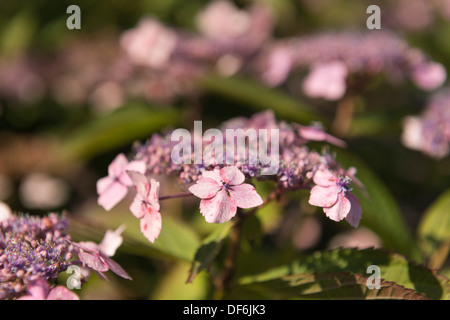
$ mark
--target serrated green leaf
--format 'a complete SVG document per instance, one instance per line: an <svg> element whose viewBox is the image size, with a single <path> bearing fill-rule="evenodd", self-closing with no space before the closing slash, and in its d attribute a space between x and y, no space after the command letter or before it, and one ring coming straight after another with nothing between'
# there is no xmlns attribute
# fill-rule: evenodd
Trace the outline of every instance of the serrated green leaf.
<svg viewBox="0 0 450 320"><path fill-rule="evenodd" d="M257 275L243 277L239 279L239 284L246 285L256 282L266 281L296 274L309 274L327 272L346 272L355 274L370 275L372 272L367 273L367 268L372 265L378 266L380 271L380 277L387 281L391 281L424 294L428 297L434 299L445 299L450 292L448 279L434 271L430 270L423 266L409 262L404 256L396 253L389 253L383 250L377 249L367 249L363 250L351 249L336 249L331 251L317 252L304 258Z"/></svg>
<svg viewBox="0 0 450 320"><path fill-rule="evenodd" d="M414 300L427 300L427 297L411 289L408 289L398 284L380 279L379 284L379 288L369 288L367 283L371 283L371 279L367 276L342 272L334 273L327 272L323 273L303 274L297 274L260 282L250 284L245 288L239 288L257 292L262 298L271 299L338 299L342 300L347 299L391 299Z"/></svg>
<svg viewBox="0 0 450 320"><path fill-rule="evenodd" d="M202 241L198 249L197 249L189 271L189 275L186 283L191 283L198 274L203 270L209 268L214 259L217 255L222 247L225 239L228 235L231 229L232 225L231 223L227 223L218 226L213 232Z"/></svg>
<svg viewBox="0 0 450 320"><path fill-rule="evenodd" d="M382 240L385 247L396 251L407 256L411 259L419 261L421 260L420 252L394 199L388 189L383 183L361 159L346 150L339 149L337 156L337 161L347 168L354 166L357 170L356 177L363 183L365 191L353 185L353 192L358 198L363 210L361 225L366 226L376 233Z"/></svg>

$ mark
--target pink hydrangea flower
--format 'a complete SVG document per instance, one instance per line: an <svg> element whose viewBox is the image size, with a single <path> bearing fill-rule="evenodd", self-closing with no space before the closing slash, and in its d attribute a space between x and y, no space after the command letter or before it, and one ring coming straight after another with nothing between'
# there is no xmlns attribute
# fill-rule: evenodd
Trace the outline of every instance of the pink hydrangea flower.
<svg viewBox="0 0 450 320"><path fill-rule="evenodd" d="M344 96L347 87L346 82L346 78L348 74L348 70L345 64L339 61L332 61L328 62L320 63L314 66L303 82L303 90L308 97L317 98L323 98L329 100L338 100Z"/></svg>
<svg viewBox="0 0 450 320"><path fill-rule="evenodd" d="M211 171L205 171L195 184L190 187L189 191L198 197L202 199L200 203L200 211L208 223L223 223L228 221L236 215L237 207L244 208L252 208L260 205L264 202L252 185L243 183L245 179L244 174L235 166L224 167L220 170L216 169Z"/></svg>
<svg viewBox="0 0 450 320"><path fill-rule="evenodd" d="M89 241L74 243L75 246L80 249L78 255L81 261L90 268L96 271L104 278L107 278L102 273L109 270L126 279L132 280L132 279L121 266L111 259L117 249L121 244L123 240L121 234L124 228L122 225L115 231L108 230L100 244Z"/></svg>
<svg viewBox="0 0 450 320"><path fill-rule="evenodd" d="M350 193L351 189L349 185L351 181L349 177L337 177L327 170L320 170L315 173L313 180L316 185L312 189L310 194L309 203L312 205L322 207L327 217L335 221L340 221L345 218L350 225L356 228L359 224L362 214L362 210L357 198L352 194Z"/></svg>
<svg viewBox="0 0 450 320"><path fill-rule="evenodd" d="M33 284L29 286L27 290L28 294L17 299L20 300L79 300L79 296L65 287L61 286L58 286L54 288L50 289L50 285L46 281L40 278L33 283Z"/></svg>
<svg viewBox="0 0 450 320"><path fill-rule="evenodd" d="M244 35L250 29L251 21L249 14L246 11L237 9L230 1L217 0L212 2L197 15L197 25L201 32L212 39L223 40L229 40Z"/></svg>
<svg viewBox="0 0 450 320"><path fill-rule="evenodd" d="M98 204L104 207L105 210L109 211L127 195L128 189L132 184L132 182L126 172L127 169L144 173L146 169L146 165L144 161L134 161L128 162L128 161L124 154L119 154L108 167L108 176L102 178L97 181Z"/></svg>
<svg viewBox="0 0 450 320"><path fill-rule="evenodd" d="M148 240L153 243L160 233L162 225L159 201L159 190L160 186L159 182L154 179L149 180L141 173L133 171L127 171L133 183L137 193L130 207L130 211L140 220L141 231Z"/></svg>
<svg viewBox="0 0 450 320"><path fill-rule="evenodd" d="M141 20L136 28L124 32L120 40L121 45L124 50L132 62L138 65L148 66L157 69L165 67L169 62L172 54L177 44L177 37L176 33L166 27L156 19L150 17L146 17Z"/></svg>

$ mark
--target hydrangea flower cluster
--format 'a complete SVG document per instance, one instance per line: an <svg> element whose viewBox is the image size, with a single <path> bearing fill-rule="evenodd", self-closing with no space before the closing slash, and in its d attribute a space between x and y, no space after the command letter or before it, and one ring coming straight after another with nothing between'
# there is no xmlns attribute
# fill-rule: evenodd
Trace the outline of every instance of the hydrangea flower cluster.
<svg viewBox="0 0 450 320"><path fill-rule="evenodd" d="M68 225L68 219L61 217L53 213L45 217L41 218L28 215L13 215L1 222L0 245L0 261L1 267L0 280L0 299L15 297L19 296L26 292L27 287L40 279L44 279L46 281L55 279L59 273L63 272L72 264L71 259L77 253L71 243L71 238L66 232Z"/></svg>
<svg viewBox="0 0 450 320"><path fill-rule="evenodd" d="M108 177L101 178L97 187L99 203L107 210L111 209L110 203L116 203L127 196L122 193L111 194L100 186L105 179L120 185L120 179L114 178L127 173L137 192L129 210L140 220L142 233L153 243L161 231L162 224L159 201L175 197L193 195L200 198L200 211L208 223L224 223L236 216L237 208L255 208L265 203L252 184L248 183L252 180L268 180L274 182L274 192L278 195L295 190L312 188L310 204L323 207L325 212L331 219L339 221L345 218L352 226L357 227L361 218L361 209L356 198L351 193L350 183L356 171L353 167L345 171L328 151L319 153L308 148L307 143L311 141L321 141L345 147L345 142L324 132L319 126L305 126L276 120L272 111L266 111L254 115L250 118L239 117L224 122L220 128L221 133L233 128L248 129L277 129L279 142L279 160L277 170L272 174L265 174L264 165L252 163L248 160L248 148L245 160L235 156L233 163L217 161L213 159L224 159L224 155L215 153L197 163L194 154L189 154L188 161L178 164L171 159L172 150L179 141L172 141L171 130L162 135L154 133L148 141L135 147L135 153L129 162L122 162L120 172L110 169ZM186 186L190 193L184 194L159 196L160 183L156 180L159 175L177 177L180 186ZM262 147L259 140L249 140L247 146ZM144 173L127 169L132 164L137 167L145 167ZM116 166L119 160L125 157L120 153L109 166ZM202 144L203 152L209 144ZM106 195L108 203L101 201ZM324 193L320 188L329 188ZM190 142L194 148L194 139Z"/></svg>
<svg viewBox="0 0 450 320"><path fill-rule="evenodd" d="M60 286L55 287L51 284L61 272L66 271L71 265L87 266L83 275L87 275L93 270L97 271L100 275L109 269L124 278L131 279L125 271L115 262L110 258L121 243L120 233L109 231L100 245L90 242L73 242L67 231L69 223L69 217L51 213L43 217L33 216L26 214L10 214L2 216L0 223L0 300L17 298L37 300L72 299L78 299L77 295L66 287ZM80 260L75 260L77 255ZM106 263L108 268L103 267Z"/></svg>
<svg viewBox="0 0 450 320"><path fill-rule="evenodd" d="M421 51L412 47L404 40L392 32L384 31L356 32L348 31L322 33L294 38L281 40L270 48L262 65L264 67L263 78L267 84L274 86L280 84L286 80L291 72L302 68L310 70L303 83L303 90L306 95L315 98L319 97L329 100L337 100L343 97L347 89L349 75L357 75L364 78L373 77L381 73L385 74L387 80L397 82L409 77L420 89L428 91L435 89L443 84L447 76L445 67L439 63L432 61Z"/></svg>
<svg viewBox="0 0 450 320"><path fill-rule="evenodd" d="M437 159L443 158L449 155L450 151L450 89L446 88L441 91L437 92L432 95L428 104L420 116L409 116L404 119L404 128L402 136L402 141L405 146L412 149L417 150Z"/></svg>

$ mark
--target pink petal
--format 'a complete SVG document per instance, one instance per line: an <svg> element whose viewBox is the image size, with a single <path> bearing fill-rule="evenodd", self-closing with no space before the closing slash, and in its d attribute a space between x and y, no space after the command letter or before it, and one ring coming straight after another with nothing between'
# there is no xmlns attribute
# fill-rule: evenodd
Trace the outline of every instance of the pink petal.
<svg viewBox="0 0 450 320"><path fill-rule="evenodd" d="M97 253L99 252L99 246L97 243L90 241L79 241L81 242L73 243L76 247L77 247L85 251L87 251Z"/></svg>
<svg viewBox="0 0 450 320"><path fill-rule="evenodd" d="M351 207L350 212L347 214L346 219L347 221L352 227L357 228L359 225L360 221L362 217L362 209L357 198L352 194L348 192L346 196L349 201L350 201Z"/></svg>
<svg viewBox="0 0 450 320"><path fill-rule="evenodd" d="M148 180L145 175L139 172L135 171L126 171L138 193L144 197L147 197L149 193L150 189L150 184Z"/></svg>
<svg viewBox="0 0 450 320"><path fill-rule="evenodd" d="M110 269L109 268L108 266L102 258L97 254L92 254L84 252L79 252L78 255L81 261L86 264L86 265L92 269L100 272L104 272Z"/></svg>
<svg viewBox="0 0 450 320"><path fill-rule="evenodd" d="M98 246L101 252L110 257L114 255L117 249L121 245L123 241L123 237L121 235L124 229L124 225L123 225L114 231L111 230L107 230L101 242Z"/></svg>
<svg viewBox="0 0 450 320"><path fill-rule="evenodd" d="M338 181L336 177L331 173L327 170L320 170L315 173L315 174L313 179L314 183L320 186L326 187L331 186L335 186L337 181Z"/></svg>
<svg viewBox="0 0 450 320"><path fill-rule="evenodd" d="M318 186L314 186L311 190L310 197L308 202L312 205L322 207L330 207L334 205L337 201L338 199L338 186L324 187L317 185Z"/></svg>
<svg viewBox="0 0 450 320"><path fill-rule="evenodd" d="M256 207L262 204L263 200L252 185L248 184L240 184L242 185L234 186L230 189L229 188L230 195L237 207L244 208L249 208Z"/></svg>
<svg viewBox="0 0 450 320"><path fill-rule="evenodd" d="M116 157L108 167L108 173L109 177L113 178L117 178L118 177L124 172L127 165L128 165L128 161L124 154L120 153L122 154L117 155Z"/></svg>
<svg viewBox="0 0 450 320"><path fill-rule="evenodd" d="M233 166L228 166L230 167L225 167L220 170L220 175L223 181L230 185L238 185L243 183L245 179L245 176L237 167Z"/></svg>
<svg viewBox="0 0 450 320"><path fill-rule="evenodd" d="M27 289L28 293L29 294L18 299L21 300L45 300L47 297L49 289L49 287L48 283L44 280L40 278Z"/></svg>
<svg viewBox="0 0 450 320"><path fill-rule="evenodd" d="M307 140L314 141L326 141L330 143L341 147L345 147L347 145L346 142L329 134L325 132L321 129L316 127L310 127L297 125L298 130L298 134L303 138Z"/></svg>
<svg viewBox="0 0 450 320"><path fill-rule="evenodd" d="M122 183L123 184L127 186L132 186L133 182L132 181L127 173L127 171L133 171L138 172L142 174L145 174L146 169L146 165L144 161L132 161L130 162L129 162L121 173L118 178Z"/></svg>
<svg viewBox="0 0 450 320"><path fill-rule="evenodd" d="M97 194L99 195L103 193L110 185L114 183L115 179L112 178L108 176L101 178L97 181L96 186Z"/></svg>
<svg viewBox="0 0 450 320"><path fill-rule="evenodd" d="M148 211L148 207L143 196L137 193L131 205L130 206L130 210L135 217L138 218L142 218Z"/></svg>
<svg viewBox="0 0 450 320"><path fill-rule="evenodd" d="M67 288L62 286L58 286L51 290L47 298L47 300L79 300L79 297L73 292Z"/></svg>
<svg viewBox="0 0 450 320"><path fill-rule="evenodd" d="M152 211L152 212L146 214L141 218L140 223L141 231L146 238L151 242L153 243L160 233L162 225L161 217L160 213L156 211Z"/></svg>
<svg viewBox="0 0 450 320"><path fill-rule="evenodd" d="M151 205L153 210L158 211L160 210L159 197L159 195L160 183L154 179L151 179L150 182L151 188L147 199L148 201Z"/></svg>
<svg viewBox="0 0 450 320"><path fill-rule="evenodd" d="M323 209L326 214L326 216L335 221L339 221L345 218L349 212L351 208L351 204L349 200L341 193L339 193L337 202L332 206L331 207L327 207Z"/></svg>
<svg viewBox="0 0 450 320"><path fill-rule="evenodd" d="M132 279L127 273L120 265L110 258L106 256L103 256L103 258L109 267L111 271L125 279L132 280Z"/></svg>
<svg viewBox="0 0 450 320"><path fill-rule="evenodd" d="M107 178L100 179L97 184L97 189L101 191L97 200L98 204L102 206L106 211L110 210L126 196L128 192L128 188L117 181L113 181L109 180L110 184L106 186L108 176Z"/></svg>
<svg viewBox="0 0 450 320"><path fill-rule="evenodd" d="M210 223L223 223L228 221L236 215L237 207L234 202L228 195L224 189L223 189L217 193L216 196L210 199L205 199L201 200L200 205L200 211L204 216L206 221Z"/></svg>
<svg viewBox="0 0 450 320"><path fill-rule="evenodd" d="M206 199L214 197L221 188L223 188L222 184L218 184L216 180L209 178L199 178L201 179L197 180L196 184L192 185L188 190L196 196L202 199Z"/></svg>
<svg viewBox="0 0 450 320"><path fill-rule="evenodd" d="M207 171L203 171L202 173L202 177L205 178L209 178L214 180L220 185L222 185L222 179L220 175L220 171L218 169L214 169L214 170Z"/></svg>

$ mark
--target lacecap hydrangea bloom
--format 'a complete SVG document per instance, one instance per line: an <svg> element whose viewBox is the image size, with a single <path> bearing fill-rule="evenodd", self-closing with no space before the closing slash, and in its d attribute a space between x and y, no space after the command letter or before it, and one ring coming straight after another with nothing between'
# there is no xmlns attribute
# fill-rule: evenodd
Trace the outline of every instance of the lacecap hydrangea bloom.
<svg viewBox="0 0 450 320"><path fill-rule="evenodd" d="M183 154L181 162L173 161L172 152L180 143L178 139L172 139L173 129L161 134L154 133L145 143L135 145L134 154L126 161L145 164L145 170L141 172L125 170L132 182L136 193L130 207L132 214L140 219L141 231L149 241L155 242L163 226L163 215L160 211L160 201L178 197L195 196L200 198L199 210L208 223L226 223L238 214L237 208L257 208L265 203L252 181L272 181L274 193L278 195L301 189L311 189L311 205L323 207L327 216L336 221L346 219L353 227L357 227L361 218L361 207L351 192L351 184L356 172L355 168L344 169L325 148L321 153L309 149L307 145L310 141L321 141L327 144L334 144L340 147L346 147L345 142L327 133L318 125L306 126L276 120L272 111L265 111L248 118L240 117L231 119L223 123L214 133L225 133L229 129L240 129L243 133L248 129L263 130L267 133L276 130L276 140L271 140L269 144L277 144L279 149L273 150L266 145L270 139L262 139L250 138L247 145L256 148L267 148L268 156L277 156L276 166L272 169L271 164L249 161L250 151L248 147L243 154L235 154L233 158L224 151L208 150L210 139L204 138L202 146L203 157L200 162L196 157L195 152ZM170 176L175 178L179 186L190 192L172 195L159 195L160 183L159 176ZM192 138L183 147L194 149L196 135L192 133ZM322 178L325 172L329 176L328 180ZM104 195L100 191L99 198Z"/></svg>

